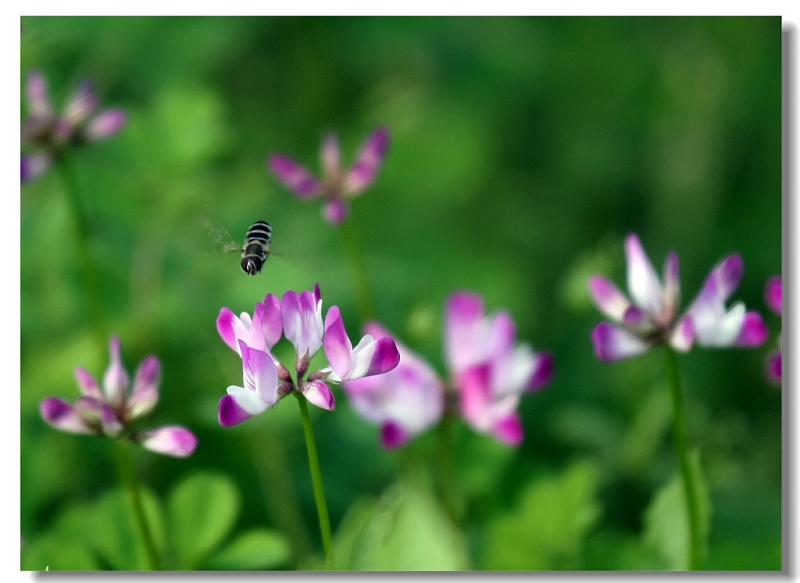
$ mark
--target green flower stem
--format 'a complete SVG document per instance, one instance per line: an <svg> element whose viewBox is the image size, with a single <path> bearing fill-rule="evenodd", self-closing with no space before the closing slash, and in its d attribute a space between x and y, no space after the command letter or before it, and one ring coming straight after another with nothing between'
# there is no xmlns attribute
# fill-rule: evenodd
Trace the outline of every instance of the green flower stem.
<svg viewBox="0 0 800 583"><path fill-rule="evenodd" d="M681 469L688 514L689 532L689 570L695 570L700 568L702 543L698 497L698 488L690 461L684 414L683 399L676 351L669 347L666 347L668 377L671 390L673 409L673 424L676 450L679 460Z"/></svg>
<svg viewBox="0 0 800 583"><path fill-rule="evenodd" d="M108 334L105 328L100 279L91 255L89 247L89 226L82 204L77 179L67 152L61 152L57 163L69 200L69 204L74 224L77 247L76 251L82 273L89 314L89 319L98 344L100 357L105 354Z"/></svg>
<svg viewBox="0 0 800 583"><path fill-rule="evenodd" d="M128 493L139 529L147 554L151 570L160 570L161 566L151 531L149 527L142 503L139 484L135 474L127 442L116 442L117 459L119 471Z"/></svg>
<svg viewBox="0 0 800 583"><path fill-rule="evenodd" d="M345 220L338 228L340 234L350 262L357 294L359 299L359 308L361 311L361 317L362 323L375 318L375 303L367 275L366 264L356 233L349 220Z"/></svg>
<svg viewBox="0 0 800 583"><path fill-rule="evenodd" d="M307 404L305 397L295 392L294 395L298 401L300 408L306 444L313 487L326 560L326 566L329 570L334 568L332 534L319 463L317 451Z"/></svg>
<svg viewBox="0 0 800 583"><path fill-rule="evenodd" d="M440 480L440 494L447 512L450 518L453 522L457 522L457 515L453 476L452 471L452 427L453 417L450 413L445 412L440 421L438 427L438 448Z"/></svg>

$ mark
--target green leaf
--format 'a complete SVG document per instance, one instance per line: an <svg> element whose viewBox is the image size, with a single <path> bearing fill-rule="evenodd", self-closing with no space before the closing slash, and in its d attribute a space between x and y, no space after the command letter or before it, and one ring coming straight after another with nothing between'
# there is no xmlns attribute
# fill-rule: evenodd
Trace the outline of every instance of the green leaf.
<svg viewBox="0 0 800 583"><path fill-rule="evenodd" d="M72 541L56 534L46 536L29 544L23 544L21 555L21 571L42 571L46 570L53 571L68 570L83 571L99 569L99 565L90 551L83 542Z"/></svg>
<svg viewBox="0 0 800 583"><path fill-rule="evenodd" d="M122 488L109 492L97 501L91 510L91 525L88 529L92 546L111 568L119 570L146 570L151 568L144 541L127 491ZM156 548L162 557L165 544L164 520L158 499L149 490L140 490L141 498L145 514Z"/></svg>
<svg viewBox="0 0 800 583"><path fill-rule="evenodd" d="M240 496L234 483L226 476L202 471L193 475L183 481L170 493L168 506L171 540L181 568L190 569L216 548L231 531L240 511Z"/></svg>
<svg viewBox="0 0 800 583"><path fill-rule="evenodd" d="M344 533L337 533L336 548L336 568L351 570L381 570L398 571L421 570L431 571L468 569L468 557L464 542L426 486L418 482L408 483L393 484L373 506L368 502L361 501L343 522L346 526Z"/></svg>
<svg viewBox="0 0 800 583"><path fill-rule="evenodd" d="M244 570L275 569L285 565L289 558L289 545L283 536L273 531L264 529L253 529L241 535L225 547L221 552L209 559L204 566L210 569L221 570Z"/></svg>
<svg viewBox="0 0 800 583"><path fill-rule="evenodd" d="M528 485L523 491L517 504L512 510L499 518L490 526L483 568L501 570L581 569L580 556L584 538L601 514L601 507L596 498L600 471L590 462L579 462L572 465L559 475L540 478Z"/></svg>
<svg viewBox="0 0 800 583"><path fill-rule="evenodd" d="M668 569L681 570L689 568L689 522L682 477L679 472L663 487L656 493L645 514L644 540L653 548L657 550L666 562ZM695 451L690 455L691 467L697 488L701 530L700 535L702 546L701 556L705 556L710 525L711 505L709 491L702 477L699 452Z"/></svg>

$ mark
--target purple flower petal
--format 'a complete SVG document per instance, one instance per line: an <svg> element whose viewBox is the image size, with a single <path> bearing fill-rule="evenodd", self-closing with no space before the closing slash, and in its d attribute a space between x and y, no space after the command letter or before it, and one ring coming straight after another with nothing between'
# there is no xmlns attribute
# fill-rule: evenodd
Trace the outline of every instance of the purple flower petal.
<svg viewBox="0 0 800 583"><path fill-rule="evenodd" d="M289 157L281 154L276 154L269 157L268 162L268 166L276 176L281 181L298 196L305 198L312 198L322 194L322 183L315 177L304 167Z"/></svg>
<svg viewBox="0 0 800 583"><path fill-rule="evenodd" d="M159 397L158 386L160 377L161 367L160 363L157 357L153 356L149 356L141 364L135 375L131 395L127 402L127 410L130 419L134 419L150 412L156 405Z"/></svg>
<svg viewBox="0 0 800 583"><path fill-rule="evenodd" d="M741 329L734 343L736 346L749 347L759 346L767 340L768 336L768 331L760 315L756 312L747 312L744 317Z"/></svg>
<svg viewBox="0 0 800 583"><path fill-rule="evenodd" d="M77 367L75 370L75 375L82 394L92 397L98 400L106 400L102 390L92 374L82 367Z"/></svg>
<svg viewBox="0 0 800 583"><path fill-rule="evenodd" d="M767 281L765 288L765 299L767 304L772 311L778 315L782 315L782 280L780 276L771 276Z"/></svg>
<svg viewBox="0 0 800 583"><path fill-rule="evenodd" d="M323 218L329 223L334 226L337 226L343 223L346 219L349 213L349 209L347 204L344 200L337 196L327 200L323 206L322 209Z"/></svg>
<svg viewBox="0 0 800 583"><path fill-rule="evenodd" d="M121 109L114 108L105 111L100 114L89 123L86 128L84 134L87 140L92 141L96 141L108 138L118 133L124 127L127 122L127 113Z"/></svg>
<svg viewBox="0 0 800 583"><path fill-rule="evenodd" d="M278 389L278 371L272 357L269 353L249 347L240 340L240 348L242 356L244 375L244 388L253 392L263 404L263 408L258 403L258 407L263 410L274 405L279 400ZM261 411L250 410L251 414ZM240 405L244 405L240 400Z"/></svg>
<svg viewBox="0 0 800 583"><path fill-rule="evenodd" d="M524 435L523 427L519 416L515 413L511 413L497 421L491 431L492 435L502 442L512 446L517 446L522 442Z"/></svg>
<svg viewBox="0 0 800 583"><path fill-rule="evenodd" d="M483 357L481 344L482 340L481 325L484 313L483 300L479 295L462 292L454 292L448 300L445 311L445 348L450 370L456 373L474 364L478 360Z"/></svg>
<svg viewBox="0 0 800 583"><path fill-rule="evenodd" d="M554 373L554 362L553 355L548 352L543 352L536 355L534 363L534 369L527 386L527 390L536 390L543 387L551 381Z"/></svg>
<svg viewBox="0 0 800 583"><path fill-rule="evenodd" d="M113 336L110 341L110 349L111 361L104 375L103 386L108 403L115 407L119 407L125 402L126 394L129 384L129 377L127 372L122 365L121 358L121 346L119 336Z"/></svg>
<svg viewBox="0 0 800 583"><path fill-rule="evenodd" d="M684 316L678 323L670 335L669 344L676 350L683 352L687 352L693 345L695 338L695 333L694 324L690 316Z"/></svg>
<svg viewBox="0 0 800 583"><path fill-rule="evenodd" d="M657 275L636 234L629 234L625 240L625 249L627 268L627 280L628 290L634 302L652 314L661 313L663 306L662 287Z"/></svg>
<svg viewBox="0 0 800 583"><path fill-rule="evenodd" d="M602 322L593 329L592 337L597 357L604 361L616 361L636 356L645 352L650 346L650 345L628 331L619 328L607 322Z"/></svg>
<svg viewBox="0 0 800 583"><path fill-rule="evenodd" d="M486 364L480 364L466 369L457 375L455 385L460 398L460 409L465 420L479 431L486 432L492 428L486 421L486 414L493 402L491 387L491 367Z"/></svg>
<svg viewBox="0 0 800 583"><path fill-rule="evenodd" d="M766 375L769 381L774 384L779 385L781 384L782 376L782 354L780 349L769 354L766 360L765 365Z"/></svg>
<svg viewBox="0 0 800 583"><path fill-rule="evenodd" d="M381 426L381 442L384 448L393 449L402 446L410 439L411 435L399 425L392 421L388 421Z"/></svg>
<svg viewBox="0 0 800 583"><path fill-rule="evenodd" d="M283 294L281 306L284 334L296 348L298 357L312 357L322 345L324 331L321 312L321 299L318 295L318 285L314 293L305 291L300 294L290 290Z"/></svg>
<svg viewBox="0 0 800 583"><path fill-rule="evenodd" d="M348 172L345 179L345 192L353 194L359 193L369 186L374 180L385 156L389 145L389 133L387 127L379 127L369 136L363 145L353 165Z"/></svg>
<svg viewBox="0 0 800 583"><path fill-rule="evenodd" d="M198 442L197 438L192 432L185 428L178 426L166 426L155 430L145 432L141 432L134 435L134 439L140 443L146 449L159 453L175 457L186 457L192 454L196 449Z"/></svg>
<svg viewBox="0 0 800 583"><path fill-rule="evenodd" d="M634 305L630 305L625 311L621 319L622 323L631 328L635 328L652 327L652 321L650 315L645 310Z"/></svg>
<svg viewBox="0 0 800 583"><path fill-rule="evenodd" d="M218 410L218 420L221 426L226 427L234 426L254 416L240 406L233 395L227 394L220 399Z"/></svg>
<svg viewBox="0 0 800 583"><path fill-rule="evenodd" d="M53 163L53 159L51 154L47 152L39 152L39 153L21 156L21 183L27 183L42 175Z"/></svg>
<svg viewBox="0 0 800 583"><path fill-rule="evenodd" d="M624 315L626 311L631 305L628 299L614 284L604 277L599 276L595 276L590 278L589 282L590 294L596 306L602 313L616 321L622 321Z"/></svg>
<svg viewBox="0 0 800 583"><path fill-rule="evenodd" d="M83 80L77 87L71 96L64 109L63 118L73 127L80 125L83 121L87 119L97 106L99 101L94 90L94 83L90 80Z"/></svg>
<svg viewBox="0 0 800 583"><path fill-rule="evenodd" d="M346 332L338 306L332 306L327 312L325 320L325 332L323 340L323 345L326 356L330 365L337 377L337 381L347 378L352 362L352 354L353 350L351 342Z"/></svg>
<svg viewBox="0 0 800 583"><path fill-rule="evenodd" d="M271 350L274 345L279 341L283 333L283 325L280 302L278 297L270 293L264 298L263 302L256 306L256 311L263 335L266 349Z"/></svg>
<svg viewBox="0 0 800 583"><path fill-rule="evenodd" d="M73 433L90 434L95 432L93 430L76 411L73 405L59 398L53 397L49 397L42 400L40 404L40 413L44 421L56 429L67 432Z"/></svg>
<svg viewBox="0 0 800 583"><path fill-rule="evenodd" d="M331 411L335 409L335 399L333 394L325 382L319 380L301 382L300 391L310 403L320 408Z"/></svg>
<svg viewBox="0 0 800 583"><path fill-rule="evenodd" d="M41 71L34 70L29 73L26 83L26 93L29 116L39 116L49 118L53 117L53 112L46 80Z"/></svg>

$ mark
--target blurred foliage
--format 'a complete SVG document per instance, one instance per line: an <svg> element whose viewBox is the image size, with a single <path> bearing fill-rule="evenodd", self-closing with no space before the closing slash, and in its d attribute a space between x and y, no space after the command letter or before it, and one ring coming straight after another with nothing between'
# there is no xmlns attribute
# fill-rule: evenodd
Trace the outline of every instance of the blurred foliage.
<svg viewBox="0 0 800 583"><path fill-rule="evenodd" d="M163 365L160 402L146 422L188 425L201 440L193 457L178 460L137 450L134 460L175 565L187 568L290 568L311 564L322 549L298 411L284 403L236 428L220 428L215 407L227 386L241 381L241 361L219 340L214 321L221 307L247 312L267 294L321 286L325 307L339 304L351 337L359 328L355 289L339 233L321 219L319 205L296 200L266 171L265 156L284 151L317 172L320 138L327 129L338 132L347 164L370 129L384 123L392 130L389 154L375 184L352 204L352 222L363 248L381 322L443 372L442 309L455 288L480 292L490 310L509 309L520 338L556 354L556 377L545 390L524 397L519 408L527 434L521 447L513 450L456 426L453 462L461 533L453 531L429 484L401 480L409 456L435 475L435 430L421 436L402 452L386 452L378 445L377 430L356 417L339 391L336 412L311 411L338 550L353 568L661 569L677 565L673 541L659 524L677 511L669 490L676 472L663 354L656 350L630 361L603 365L593 354L589 333L601 317L590 302L585 281L596 272L624 285L623 236L636 231L656 267L672 249L680 256L684 307L694 296L711 267L727 253L741 253L746 273L733 298L764 314L772 338L759 350L696 350L680 357L690 443L702 451L702 469L711 504L708 569L781 569L781 391L767 384L761 370L781 324L762 300L766 278L781 271L781 19L770 17L22 17L21 80L35 67L45 72L57 105L83 77L93 77L103 105L126 108L130 122L119 136L78 151L73 159L91 229L91 252L100 272L108 327L121 336L126 367L156 353ZM108 357L93 346L65 193L57 171L21 188L21 525L23 569L141 568L108 446L102 439L58 433L42 423L37 405L44 396L77 397L76 365L102 376ZM219 253L209 223L239 242L250 223L261 218L273 224L273 254L258 277L243 275L236 256Z"/></svg>

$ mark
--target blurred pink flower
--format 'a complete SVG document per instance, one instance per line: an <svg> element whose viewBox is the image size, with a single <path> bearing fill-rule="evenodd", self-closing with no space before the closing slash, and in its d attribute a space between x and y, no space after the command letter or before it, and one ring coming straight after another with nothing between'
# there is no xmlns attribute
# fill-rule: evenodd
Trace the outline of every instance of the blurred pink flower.
<svg viewBox="0 0 800 583"><path fill-rule="evenodd" d="M507 312L486 316L480 295L460 291L452 294L447 302L445 317L445 355L450 377L448 382L442 381L427 362L404 346L399 345L400 363L396 369L378 378L344 382L343 386L356 411L369 421L381 425L381 437L384 447L396 447L435 423L445 414L459 413L474 430L492 435L497 439L511 445L518 445L523 440L523 428L516 410L521 396L527 392L539 389L552 380L553 360L549 353L536 353L526 344L517 345L515 325ZM388 333L376 323L369 323L364 330L379 338Z"/></svg>
<svg viewBox="0 0 800 583"><path fill-rule="evenodd" d="M69 98L61 115L57 115L51 103L46 79L41 71L35 70L29 73L26 83L25 92L27 107L27 116L21 127L21 141L23 148L29 151L21 155L21 181L25 183L38 177L50 167L63 149L110 137L120 131L127 121L127 115L123 110L115 108L105 110L95 114L99 102L91 80L85 80L80 83Z"/></svg>
<svg viewBox="0 0 800 583"><path fill-rule="evenodd" d="M688 351L694 343L704 346L757 346L764 342L767 332L760 315L755 312L746 312L743 303L739 302L726 310L725 303L740 282L744 263L739 255L731 255L722 260L710 273L697 297L683 316L677 318L680 296L678 257L673 251L669 254L664 266L663 285L635 234L629 234L625 241L628 288L631 300L606 278L600 276L590 277L589 286L592 299L601 312L623 327L604 321L595 327L592 337L597 357L605 361L614 361L640 355L656 344L667 344L678 351Z"/></svg>
<svg viewBox="0 0 800 583"><path fill-rule="evenodd" d="M323 215L332 225L339 225L346 219L349 211L347 201L361 193L373 183L387 151L389 143L389 133L387 127L379 127L370 134L363 144L353 165L348 169L342 169L339 142L335 134L329 132L322 141L321 152L321 162L324 174L322 179L318 178L302 165L284 154L274 154L268 157L268 165L277 178L297 196L304 199L324 198Z"/></svg>
<svg viewBox="0 0 800 583"><path fill-rule="evenodd" d="M141 364L136 373L130 393L130 378L121 361L121 347L119 337L113 336L110 342L111 361L104 375L102 387L88 371L79 367L75 372L82 396L73 404L56 397L44 398L40 405L40 412L45 422L57 429L65 432L103 435L114 438L125 435L134 420L150 412L158 401L158 383L160 375L160 363L155 356L149 356ZM196 448L197 440L192 432L180 426L166 426L155 430L134 432L129 437L148 449L170 456L183 457L190 455Z"/></svg>

